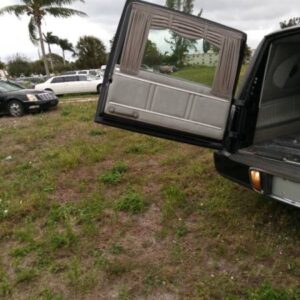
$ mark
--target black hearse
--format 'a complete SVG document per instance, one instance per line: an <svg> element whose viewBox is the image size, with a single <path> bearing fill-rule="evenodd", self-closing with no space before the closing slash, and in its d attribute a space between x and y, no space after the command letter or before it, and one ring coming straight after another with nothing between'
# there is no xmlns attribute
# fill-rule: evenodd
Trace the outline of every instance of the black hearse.
<svg viewBox="0 0 300 300"><path fill-rule="evenodd" d="M265 37L259 46L252 60L238 94L235 93L242 62L246 38L245 33L214 22L168 9L164 7L140 1L129 0L126 4L121 18L105 75L96 115L96 122L217 150L214 154L215 166L222 175L256 191L281 201L300 207L300 43L300 28L296 27L273 33ZM153 72L148 72L140 69L148 37L150 30L166 30L170 30L178 35L193 40L204 39L218 49L219 58L213 82L211 87ZM116 63L120 63L120 71L115 71Z"/></svg>

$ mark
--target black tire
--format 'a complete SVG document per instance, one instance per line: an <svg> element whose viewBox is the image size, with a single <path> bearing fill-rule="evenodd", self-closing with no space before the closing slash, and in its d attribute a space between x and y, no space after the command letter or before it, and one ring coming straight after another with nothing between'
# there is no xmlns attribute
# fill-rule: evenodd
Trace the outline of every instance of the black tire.
<svg viewBox="0 0 300 300"><path fill-rule="evenodd" d="M50 92L54 93L53 92L53 90L51 89L45 89L45 91Z"/></svg>
<svg viewBox="0 0 300 300"><path fill-rule="evenodd" d="M100 94L101 90L101 84L97 86L97 93Z"/></svg>
<svg viewBox="0 0 300 300"><path fill-rule="evenodd" d="M22 117L24 114L24 107L22 103L21 102L16 100L13 100L8 103L8 111L11 116L16 117Z"/></svg>

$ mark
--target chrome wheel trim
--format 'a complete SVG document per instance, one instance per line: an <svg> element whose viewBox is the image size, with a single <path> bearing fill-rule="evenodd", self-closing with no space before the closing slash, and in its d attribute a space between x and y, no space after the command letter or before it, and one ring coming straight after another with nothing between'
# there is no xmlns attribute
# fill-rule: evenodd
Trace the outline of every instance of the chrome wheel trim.
<svg viewBox="0 0 300 300"><path fill-rule="evenodd" d="M16 116L20 116L22 113L22 109L20 104L15 102L9 105L11 106L9 108L11 115Z"/></svg>

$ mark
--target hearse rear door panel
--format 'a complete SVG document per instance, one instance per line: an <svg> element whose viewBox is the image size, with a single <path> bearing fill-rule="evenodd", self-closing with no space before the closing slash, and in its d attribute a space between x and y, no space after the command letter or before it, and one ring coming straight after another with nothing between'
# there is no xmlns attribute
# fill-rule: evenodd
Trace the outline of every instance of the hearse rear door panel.
<svg viewBox="0 0 300 300"><path fill-rule="evenodd" d="M242 54L246 40L246 35L241 32L205 19L171 10L164 7L140 1L130 1L126 3L116 35L107 67L105 73L96 116L96 122L170 139L217 149L222 147L223 142L226 131L234 93L242 59ZM141 67L150 30L169 30L178 36L190 40L204 39L218 51L219 59L216 69L212 86L210 87L190 81L180 79L175 76L165 75L155 71L142 70Z"/></svg>

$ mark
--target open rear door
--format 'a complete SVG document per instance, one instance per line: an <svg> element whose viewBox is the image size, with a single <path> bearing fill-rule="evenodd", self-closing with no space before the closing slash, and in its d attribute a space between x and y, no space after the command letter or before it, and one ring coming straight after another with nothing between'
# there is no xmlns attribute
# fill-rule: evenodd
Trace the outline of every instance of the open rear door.
<svg viewBox="0 0 300 300"><path fill-rule="evenodd" d="M111 53L104 77L95 120L100 123L157 136L216 149L221 148L226 131L232 101L241 64L242 54L246 40L246 35L242 32L205 19L168 9L164 7L140 1L128 0L125 6L115 38ZM219 59L215 67L214 81L210 87L187 80L182 80L175 76L162 74L165 71L171 72L171 66L162 66L155 71L143 70L143 58L150 30L169 30L175 37L191 41L203 39L218 53Z"/></svg>

